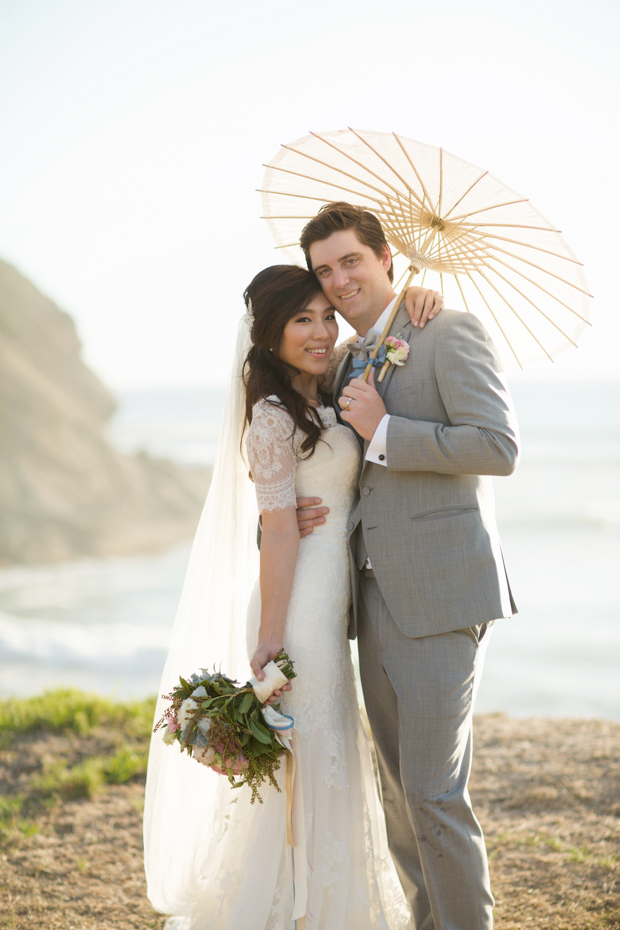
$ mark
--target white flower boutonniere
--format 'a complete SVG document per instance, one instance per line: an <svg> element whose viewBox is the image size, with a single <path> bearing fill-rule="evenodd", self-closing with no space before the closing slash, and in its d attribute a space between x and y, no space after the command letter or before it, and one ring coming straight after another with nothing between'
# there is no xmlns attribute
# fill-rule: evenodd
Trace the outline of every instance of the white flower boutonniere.
<svg viewBox="0 0 620 930"><path fill-rule="evenodd" d="M402 367L407 359L410 349L409 344L405 341L392 336L388 336L385 341L386 351L385 361L378 378L378 383L382 381L391 363Z"/></svg>

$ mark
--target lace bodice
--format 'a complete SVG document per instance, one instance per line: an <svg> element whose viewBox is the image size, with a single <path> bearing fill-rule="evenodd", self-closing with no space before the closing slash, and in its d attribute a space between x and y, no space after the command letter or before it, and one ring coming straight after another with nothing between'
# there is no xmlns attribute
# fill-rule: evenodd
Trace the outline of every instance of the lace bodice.
<svg viewBox="0 0 620 930"><path fill-rule="evenodd" d="M263 513L296 507L296 495L304 493L303 472L307 469L315 473L309 482L317 481L316 489L308 488L307 494L321 496L327 477L325 466L330 459L346 494L346 507L350 506L359 456L359 447L351 431L337 423L335 411L331 408L322 406L317 411L324 426L323 436L311 457L300 450L306 435L295 429L294 422L287 411L275 405L277 397L259 400L253 407L253 415L246 442L248 458L255 486L259 511ZM330 432L335 429L340 434L338 440L330 441Z"/></svg>
<svg viewBox="0 0 620 930"><path fill-rule="evenodd" d="M263 513L296 505L296 496L319 497L330 510L325 523L314 528L313 533L300 540L296 569L285 626L285 646L295 658L299 672L293 691L285 703L295 720L298 732L306 736L326 725L336 716L342 716L344 682L350 670L349 650L346 634L350 599L348 564L348 529L350 513L356 495L361 458L360 444L352 430L338 423L334 409L322 407L318 410L325 427L312 457L302 457L303 434L293 435L293 423L287 412L263 401L255 406L247 447L260 509ZM256 645L260 620L259 590L248 611L248 655L252 654ZM353 703L350 713L357 707L354 687L347 691Z"/></svg>

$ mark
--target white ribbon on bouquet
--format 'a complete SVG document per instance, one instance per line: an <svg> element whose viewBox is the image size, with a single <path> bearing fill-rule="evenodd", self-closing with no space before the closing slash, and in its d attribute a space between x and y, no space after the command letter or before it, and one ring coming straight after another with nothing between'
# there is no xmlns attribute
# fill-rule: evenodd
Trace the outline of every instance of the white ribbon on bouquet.
<svg viewBox="0 0 620 930"><path fill-rule="evenodd" d="M297 764L296 756L299 752L299 737L294 727L294 720L291 716L279 713L270 704L262 708L263 716L268 727L276 733L276 737L283 747L287 749L286 774L286 807L287 841L292 850L294 898L292 919L296 921L297 930L304 930L307 905L307 881L306 864L307 858L305 836L305 819L303 801L303 790L301 766Z"/></svg>

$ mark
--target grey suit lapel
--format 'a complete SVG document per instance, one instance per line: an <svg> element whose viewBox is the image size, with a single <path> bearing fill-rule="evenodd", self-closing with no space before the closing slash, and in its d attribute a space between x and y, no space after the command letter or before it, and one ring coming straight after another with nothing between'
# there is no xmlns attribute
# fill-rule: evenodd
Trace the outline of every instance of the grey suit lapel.
<svg viewBox="0 0 620 930"><path fill-rule="evenodd" d="M348 350L337 370L333 386L333 400L334 406L338 412L339 410L338 400L342 393L343 383L347 373L348 368L351 362L352 357Z"/></svg>
<svg viewBox="0 0 620 930"><path fill-rule="evenodd" d="M409 344L411 335L411 321L404 306L402 306L399 310L390 331L389 335L396 336L404 340ZM386 394L388 387L395 370L398 366L390 364L383 381L376 385L378 393L384 398Z"/></svg>
<svg viewBox="0 0 620 930"><path fill-rule="evenodd" d="M352 355L348 352L336 371L333 390L333 401L339 420L345 425L351 426L340 419L340 407L337 401L342 394L343 384L352 363ZM409 343L411 335L411 321L403 303L399 310L388 335L396 335ZM377 390L381 397L385 397L391 379L397 366L390 364L382 383L376 385ZM356 432L352 430L363 446L363 452L365 457L370 441L361 438Z"/></svg>
<svg viewBox="0 0 620 930"><path fill-rule="evenodd" d="M398 336L409 343L411 334L411 321L405 308L404 304L399 310L388 335ZM386 395L388 387L395 370L398 366L390 364L386 373L383 381L380 383L375 382L376 389L383 399ZM370 444L368 440L364 440L364 458ZM364 467L368 464L364 461Z"/></svg>
<svg viewBox="0 0 620 930"><path fill-rule="evenodd" d="M342 394L345 379L348 373L352 363L352 355L347 351L347 353L337 370L334 382L333 393L333 402L338 421L343 425L350 429L360 444L363 445L363 440L350 424L341 419L341 409L338 401Z"/></svg>

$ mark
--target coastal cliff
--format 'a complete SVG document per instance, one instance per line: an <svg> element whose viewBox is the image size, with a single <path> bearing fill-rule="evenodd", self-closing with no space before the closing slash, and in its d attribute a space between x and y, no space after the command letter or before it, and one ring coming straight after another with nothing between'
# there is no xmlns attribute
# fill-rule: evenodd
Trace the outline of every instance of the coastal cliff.
<svg viewBox="0 0 620 930"><path fill-rule="evenodd" d="M110 442L105 431L116 406L113 396L81 359L81 346L73 321L12 266L0 260L0 564L47 562L92 556L119 556L158 550L193 535L210 478L207 469L190 469L140 453L132 456L122 454Z"/></svg>

